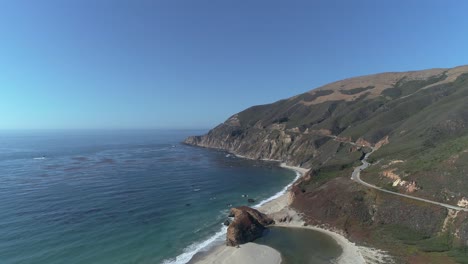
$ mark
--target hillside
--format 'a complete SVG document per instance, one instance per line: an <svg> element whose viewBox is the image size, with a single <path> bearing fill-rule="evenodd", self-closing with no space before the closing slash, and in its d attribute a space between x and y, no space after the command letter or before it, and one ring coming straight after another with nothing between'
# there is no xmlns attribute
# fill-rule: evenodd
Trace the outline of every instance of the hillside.
<svg viewBox="0 0 468 264"><path fill-rule="evenodd" d="M403 263L418 263L426 257L468 263L460 252L468 238L468 218L466 212L456 212L368 189L348 179L353 167L357 166L364 154L370 151L370 147L378 148L370 159L372 165L361 174L363 180L386 189L459 206L468 206L468 88L468 65L454 68L379 74L347 79L329 84L299 95L267 105L254 106L234 115L205 135L190 137L185 142L192 145L221 149L251 158L280 160L289 164L310 169L309 173L295 186L293 206L305 214L311 223L328 225L345 231L353 240L363 243L370 243L393 253ZM397 230L406 230L410 237L399 237Z"/></svg>

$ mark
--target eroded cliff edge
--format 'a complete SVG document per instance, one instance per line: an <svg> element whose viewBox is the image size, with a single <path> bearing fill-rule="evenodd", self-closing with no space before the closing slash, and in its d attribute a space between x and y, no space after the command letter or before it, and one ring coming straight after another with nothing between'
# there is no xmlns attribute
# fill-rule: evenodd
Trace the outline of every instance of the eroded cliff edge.
<svg viewBox="0 0 468 264"><path fill-rule="evenodd" d="M468 215L463 212L452 212L444 208L393 196L366 188L350 180L352 168L360 164L360 160L372 145L382 147L372 155L373 165L362 175L366 181L391 190L453 204L462 203L468 196L468 180L464 173L468 166L468 117L468 66L449 69L438 69L401 73L388 73L359 77L336 82L297 96L266 105L252 107L233 116L204 135L187 138L185 143L203 147L220 149L250 158L279 160L288 164L311 169L308 173L295 184L293 190L294 197L293 206L302 213L310 224L323 225L343 231L353 241L387 250L401 263L448 263L465 259L463 254L468 238Z"/></svg>

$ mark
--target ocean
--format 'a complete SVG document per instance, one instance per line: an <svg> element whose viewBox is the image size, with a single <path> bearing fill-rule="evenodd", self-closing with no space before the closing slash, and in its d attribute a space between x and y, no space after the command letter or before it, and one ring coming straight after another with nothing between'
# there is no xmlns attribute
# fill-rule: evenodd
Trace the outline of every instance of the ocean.
<svg viewBox="0 0 468 264"><path fill-rule="evenodd" d="M297 176L295 172L278 167L276 163L241 159L225 152L194 147L180 144L186 136L202 134L207 131L169 130L121 131L6 131L0 132L0 264L106 263L185 263L196 253L224 240L226 227L222 225L231 206L248 205L254 206L279 195ZM254 203L248 203L248 198L255 199Z"/></svg>

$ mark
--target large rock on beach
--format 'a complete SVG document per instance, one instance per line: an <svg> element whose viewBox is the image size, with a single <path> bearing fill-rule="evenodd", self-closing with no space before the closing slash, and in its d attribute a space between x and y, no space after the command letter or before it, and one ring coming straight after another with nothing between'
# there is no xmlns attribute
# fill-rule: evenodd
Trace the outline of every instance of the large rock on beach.
<svg viewBox="0 0 468 264"><path fill-rule="evenodd" d="M262 236L263 232L268 225L274 224L274 220L262 213L256 210L246 206L232 208L230 212L230 216L235 218L230 224L227 230L226 244L229 246L235 246L253 241L258 238Z"/></svg>

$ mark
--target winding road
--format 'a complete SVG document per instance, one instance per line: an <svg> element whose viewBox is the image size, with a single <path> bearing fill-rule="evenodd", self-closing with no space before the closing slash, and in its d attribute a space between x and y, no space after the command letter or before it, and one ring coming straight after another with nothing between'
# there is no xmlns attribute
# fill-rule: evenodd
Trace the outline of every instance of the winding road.
<svg viewBox="0 0 468 264"><path fill-rule="evenodd" d="M377 149L372 148L372 151L366 154L362 160L362 165L356 167L352 173L351 179L356 182L365 186L371 188L387 193L407 198L424 202L444 207L448 209L451 209L459 211L464 211L468 212L468 208L465 208L447 204L433 201L426 199L412 196L395 192L390 191L376 186L363 181L360 177L360 172L369 167L370 165L371 164L367 161L368 157ZM351 142L349 144L356 145L355 143Z"/></svg>

